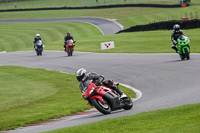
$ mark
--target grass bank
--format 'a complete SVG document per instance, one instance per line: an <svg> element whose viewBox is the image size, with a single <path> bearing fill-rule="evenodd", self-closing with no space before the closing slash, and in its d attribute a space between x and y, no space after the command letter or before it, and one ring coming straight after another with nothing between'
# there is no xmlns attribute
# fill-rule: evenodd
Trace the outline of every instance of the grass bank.
<svg viewBox="0 0 200 133"><path fill-rule="evenodd" d="M102 34L97 28L92 25L86 23L70 22L55 22L47 23L49 22L45 23L14 23L16 24L8 23L2 23L0 26L0 37L1 35L0 42L0 51L6 51L10 52L12 51L29 50L33 50L33 40L36 34L39 33L41 34L41 37L45 43L47 49L52 50L55 48L61 50L63 49L64 40L64 36L66 36L66 33L69 32L74 36L76 40L81 40L85 38L90 37L97 35L102 35Z"/></svg>
<svg viewBox="0 0 200 133"><path fill-rule="evenodd" d="M187 105L173 108L154 111L141 113L136 115L129 116L106 120L90 124L89 124L73 127L57 130L49 132L47 133L95 133L128 133L180 133L199 133L200 131L200 104L195 104L191 105Z"/></svg>
<svg viewBox="0 0 200 133"><path fill-rule="evenodd" d="M40 69L35 69L22 67L10 66L0 66L0 101L0 131L5 130L11 129L28 125L41 122L60 117L65 116L92 108L84 105L88 102L83 100L81 94L78 84L79 84L74 75ZM119 87L126 92L126 93L132 97L134 97L134 93L128 89L121 86Z"/></svg>
<svg viewBox="0 0 200 133"><path fill-rule="evenodd" d="M157 31L139 32L125 33L113 35L105 36L98 36L88 39L90 38L79 41L80 45L77 45L76 50L79 51L84 51L89 52L89 51L101 53L170 53L175 51L171 49L171 31L165 30L161 31ZM193 29L191 30L183 30L186 35L190 37L191 41L191 52L194 53L198 53L200 52L200 48L199 44L200 38L199 39L200 33L200 29ZM100 43L102 42L106 42L109 41L114 41L115 43L115 49L101 50Z"/></svg>
<svg viewBox="0 0 200 133"><path fill-rule="evenodd" d="M74 10L55 10L39 11L35 11L15 12L1 12L0 15L0 19L33 19L56 18L77 17L84 17L82 16L91 17L102 17L106 18L117 19L118 22L125 26L125 28L128 28L132 26L144 24L149 24L149 22L165 20L169 20L176 19L180 21L181 17L186 17L185 13L186 15L187 13L187 17L191 18L191 11L193 14L192 18L196 17L196 11L198 14L198 18L200 18L200 2L197 0L192 0L192 5L188 7L184 8L160 8L142 7L138 7L118 8L114 8L98 9L94 9Z"/></svg>
<svg viewBox="0 0 200 133"><path fill-rule="evenodd" d="M24 23L6 24L4 23L0 25L1 30L0 33L1 38L0 39L0 51L9 51L7 52L16 51L29 50L33 50L33 45L32 41L36 33L40 33L42 38L45 43L45 50L58 50L63 51L63 43L64 37L67 31L71 32L77 42L75 49L77 51L89 52L108 53L166 53L175 52L171 48L171 31L166 30L160 31L135 32L103 36L101 32L95 27L89 24L84 23L70 22L52 22L46 23ZM184 30L184 33L191 38L191 53L200 53L200 47L198 44L200 40L199 38L200 34L200 29L194 29L190 30ZM115 48L107 50L101 50L100 43L105 42L110 41L115 41Z"/></svg>
<svg viewBox="0 0 200 133"><path fill-rule="evenodd" d="M2 3L0 3L0 9L18 9L35 8L39 8L56 7L65 7L63 6L70 7L81 7L90 6L88 7L95 6L107 5L120 4L137 4L141 3L152 4L178 4L178 2L173 0L159 0L161 1L155 0L150 0L152 1L146 0L126 0L126 2L125 2L122 0L86 0L50 0L41 0L39 1L35 0L31 0L25 1L17 0L13 2L12 1L8 2L9 1L5 1ZM15 6L16 4L16 8Z"/></svg>

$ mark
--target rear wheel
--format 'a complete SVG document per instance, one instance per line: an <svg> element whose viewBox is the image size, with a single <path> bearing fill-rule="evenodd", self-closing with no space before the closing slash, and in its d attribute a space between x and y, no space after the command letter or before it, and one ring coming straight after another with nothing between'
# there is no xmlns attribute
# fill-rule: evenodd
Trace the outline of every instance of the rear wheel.
<svg viewBox="0 0 200 133"><path fill-rule="evenodd" d="M184 49L185 53L185 57L187 58L188 61L190 58L189 52L187 48Z"/></svg>
<svg viewBox="0 0 200 133"><path fill-rule="evenodd" d="M131 99L132 98L126 97L128 98L123 99L124 106L123 109L128 110L129 110L133 107L133 103Z"/></svg>
<svg viewBox="0 0 200 133"><path fill-rule="evenodd" d="M103 103L98 99L97 98L93 98L91 101L94 107L100 112L104 114L109 114L111 112L111 108L105 99L103 102Z"/></svg>

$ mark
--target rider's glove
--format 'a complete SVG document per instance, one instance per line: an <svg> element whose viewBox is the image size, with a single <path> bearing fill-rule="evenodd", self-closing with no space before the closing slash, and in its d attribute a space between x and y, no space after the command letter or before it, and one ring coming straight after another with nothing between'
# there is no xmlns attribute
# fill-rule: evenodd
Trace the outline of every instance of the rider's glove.
<svg viewBox="0 0 200 133"><path fill-rule="evenodd" d="M102 74L99 78L99 83L102 83L104 80L104 76Z"/></svg>
<svg viewBox="0 0 200 133"><path fill-rule="evenodd" d="M177 44L177 41L174 40L173 43L176 44Z"/></svg>

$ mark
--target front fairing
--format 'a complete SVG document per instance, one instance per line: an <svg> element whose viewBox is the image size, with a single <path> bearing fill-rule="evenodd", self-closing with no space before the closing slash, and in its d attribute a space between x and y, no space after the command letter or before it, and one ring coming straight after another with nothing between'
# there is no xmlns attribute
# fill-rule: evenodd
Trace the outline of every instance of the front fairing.
<svg viewBox="0 0 200 133"><path fill-rule="evenodd" d="M92 84L92 80L88 80L84 82L83 83L84 89L82 95L82 97L86 100L92 99L91 98L92 96L98 87L93 83Z"/></svg>
<svg viewBox="0 0 200 133"><path fill-rule="evenodd" d="M93 80L89 80L87 81L86 81L83 83L85 87L82 94L83 99L88 100L89 102L94 98L96 98L99 99L102 103L103 101L102 95L103 97L107 92L112 91L111 89L104 86L97 86L91 81Z"/></svg>
<svg viewBox="0 0 200 133"><path fill-rule="evenodd" d="M186 36L183 35L181 36L177 39L178 44L177 45L178 52L179 54L183 54L183 49L185 48L189 49L187 50L190 51L190 39Z"/></svg>

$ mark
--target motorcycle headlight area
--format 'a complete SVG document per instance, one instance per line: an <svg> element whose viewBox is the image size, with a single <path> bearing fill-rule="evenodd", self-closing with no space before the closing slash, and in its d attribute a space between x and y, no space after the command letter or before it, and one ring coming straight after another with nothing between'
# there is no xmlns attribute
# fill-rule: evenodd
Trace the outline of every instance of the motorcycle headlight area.
<svg viewBox="0 0 200 133"><path fill-rule="evenodd" d="M92 87L89 93L90 94L92 94L94 91L95 90L94 87Z"/></svg>

